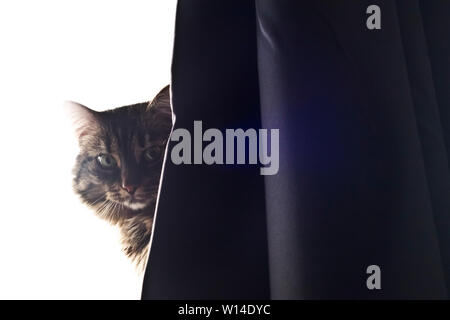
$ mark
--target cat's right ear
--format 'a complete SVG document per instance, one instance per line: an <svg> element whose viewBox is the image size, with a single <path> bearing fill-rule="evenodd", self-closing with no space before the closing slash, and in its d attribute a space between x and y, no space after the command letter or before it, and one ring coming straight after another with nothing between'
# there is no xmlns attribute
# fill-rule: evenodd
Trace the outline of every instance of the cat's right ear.
<svg viewBox="0 0 450 320"><path fill-rule="evenodd" d="M66 101L64 104L64 108L67 114L71 120L74 127L77 138L80 139L84 136L90 134L94 134L98 127L98 122L96 116L96 112L81 104L71 101Z"/></svg>

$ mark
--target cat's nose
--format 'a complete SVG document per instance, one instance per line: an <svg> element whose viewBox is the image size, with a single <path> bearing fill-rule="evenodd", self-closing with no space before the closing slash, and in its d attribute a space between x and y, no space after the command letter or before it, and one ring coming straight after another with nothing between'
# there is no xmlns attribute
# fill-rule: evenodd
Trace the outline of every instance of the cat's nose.
<svg viewBox="0 0 450 320"><path fill-rule="evenodd" d="M122 187L124 189L130 194L133 195L135 192L137 188L137 187L138 186L134 185L123 184Z"/></svg>

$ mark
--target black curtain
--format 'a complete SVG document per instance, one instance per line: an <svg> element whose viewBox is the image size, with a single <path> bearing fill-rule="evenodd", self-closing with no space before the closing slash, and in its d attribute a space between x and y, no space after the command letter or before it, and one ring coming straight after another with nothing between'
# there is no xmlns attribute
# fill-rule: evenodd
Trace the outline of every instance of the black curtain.
<svg viewBox="0 0 450 320"><path fill-rule="evenodd" d="M213 299L430 298L447 298L450 285L450 177L448 152L450 148L450 0L389 0L381 1L351 0L287 1L259 0L255 1L180 0L178 4L172 75L172 100L176 119L175 128L185 128L193 132L193 120L202 120L204 128L280 128L280 167L277 175L261 176L257 165L175 165L167 159L158 207L154 237L143 286L143 299ZM381 8L381 30L368 30L366 8L374 3ZM381 267L381 290L368 290L366 268L373 264Z"/></svg>

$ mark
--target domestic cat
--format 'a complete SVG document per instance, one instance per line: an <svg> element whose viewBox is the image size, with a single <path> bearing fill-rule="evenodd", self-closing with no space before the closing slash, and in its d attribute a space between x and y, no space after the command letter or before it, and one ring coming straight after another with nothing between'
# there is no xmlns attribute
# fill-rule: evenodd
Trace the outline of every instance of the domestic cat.
<svg viewBox="0 0 450 320"><path fill-rule="evenodd" d="M86 205L93 209L99 217L119 227L121 232L123 251L142 272L146 262L161 172L166 145L172 128L172 116L170 104L170 87L166 86L149 102L135 104L101 112L97 112L75 102L66 102L66 109L72 119L79 145L79 151L73 171L73 188L75 192Z"/></svg>

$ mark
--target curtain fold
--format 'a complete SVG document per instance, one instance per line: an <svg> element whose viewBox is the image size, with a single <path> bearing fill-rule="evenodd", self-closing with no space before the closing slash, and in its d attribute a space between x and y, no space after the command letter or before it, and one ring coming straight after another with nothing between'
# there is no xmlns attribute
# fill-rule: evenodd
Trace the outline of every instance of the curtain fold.
<svg viewBox="0 0 450 320"><path fill-rule="evenodd" d="M175 44L172 71L173 108L177 118L175 127L192 131L193 120L202 120L204 128L280 128L280 164L278 175L262 177L256 166L194 165L175 165L167 160L157 214L155 232L143 289L143 298L231 299L254 298L293 299L348 298L369 299L448 298L450 270L450 178L448 154L450 143L450 2L441 0L415 1L376 1L381 10L382 30L368 30L366 9L374 1L287 1L233 1L191 0L178 2ZM381 269L381 290L368 290L366 268L377 264Z"/></svg>
<svg viewBox="0 0 450 320"><path fill-rule="evenodd" d="M405 55L409 78L411 95L413 99L416 122L421 143L434 219L434 225L436 230L444 273L446 289L448 294L450 270L450 177L448 166L448 158L437 96L429 52L430 48L424 26L430 17L430 13L421 9L422 1L413 1L397 0L397 5ZM438 7L445 12L445 8L435 1L428 1L426 6L433 6L435 11ZM447 18L450 19L450 11L447 11ZM446 30L450 30L450 23ZM444 33L444 37L449 36ZM445 67L445 63L440 66Z"/></svg>
<svg viewBox="0 0 450 320"><path fill-rule="evenodd" d="M442 162L430 164L430 179L434 185L432 192L433 202L435 206L435 216L436 226L440 243L441 254L446 278L447 290L450 290L450 211L448 202L450 201L449 171L450 137L450 41L449 33L450 31L450 2L443 0L436 0L430 1L420 0L419 5L423 20L423 26L425 35L427 42L427 50L432 72L432 85L434 86L435 98L438 108L437 112L440 122L428 124L428 128L434 130L435 134L435 142L440 146L435 149L436 158L439 156ZM426 142L428 149L436 144ZM443 142L445 145L445 149L441 147ZM447 161L447 169L445 166L445 161Z"/></svg>
<svg viewBox="0 0 450 320"><path fill-rule="evenodd" d="M268 273L267 243L263 177L259 175L259 168L255 166L194 164L188 165L174 165L170 160L170 149L175 143L169 145L169 157L166 162L156 219L156 226L143 287L143 299L266 299L270 297ZM194 139L193 121L202 120L203 131L209 128L217 128L223 132L227 128L257 128L261 126L256 62L255 13L253 1L224 1L191 0L178 2L172 72L172 100L176 121L174 129L187 128Z"/></svg>

